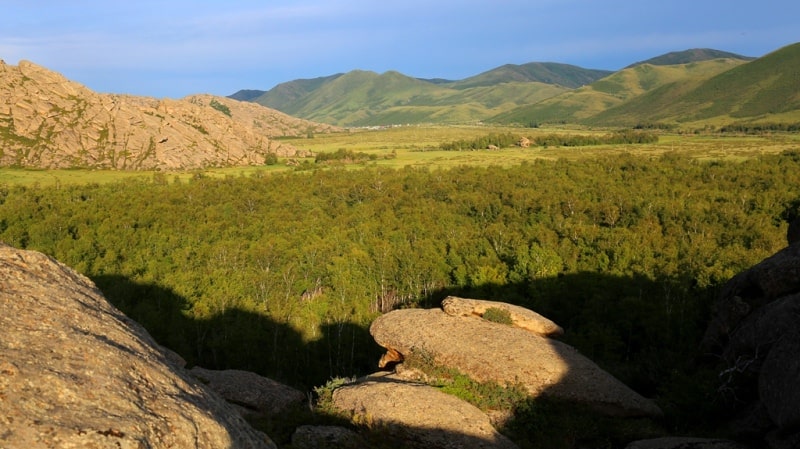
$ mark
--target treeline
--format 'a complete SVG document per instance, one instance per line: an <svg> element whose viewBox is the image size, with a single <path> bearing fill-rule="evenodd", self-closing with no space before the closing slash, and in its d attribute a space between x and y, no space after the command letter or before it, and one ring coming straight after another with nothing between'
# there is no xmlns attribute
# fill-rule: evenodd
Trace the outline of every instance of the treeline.
<svg viewBox="0 0 800 449"><path fill-rule="evenodd" d="M44 188L0 186L0 240L14 246L45 252L92 278L115 305L148 328L157 340L180 353L189 363L214 368L248 369L302 387L320 385L333 376L350 376L375 370L379 351L366 330L377 315L394 307L435 306L447 294L510 302L529 307L553 319L567 330L564 339L643 394L657 397L668 412L689 402L698 415L712 401L695 393L699 381L687 365L703 331L710 304L722 282L785 246L787 208L796 207L800 161L795 152L738 162L701 162L673 155L656 158L622 156L580 161L537 161L510 168L459 167L448 170L366 168L362 170L333 169L252 177L216 179L199 176L188 182L157 177L154 181Z"/></svg>
<svg viewBox="0 0 800 449"><path fill-rule="evenodd" d="M377 155L373 154L369 154L362 152L357 152L343 148L341 148L334 152L321 152L315 155L315 162L324 164L339 163L355 163L364 162L377 159Z"/></svg>
<svg viewBox="0 0 800 449"><path fill-rule="evenodd" d="M550 146L564 146L568 147L575 146L607 145L612 144L641 144L658 142L658 134L636 130L622 130L604 135L592 135L550 134L541 136L537 136L531 139L532 145L545 147Z"/></svg>
<svg viewBox="0 0 800 449"><path fill-rule="evenodd" d="M464 139L441 143L438 149L446 151L460 151L486 149L492 147L505 148L520 144L521 140L525 139L530 146L546 147L551 146L567 146L565 147L618 144L636 144L653 143L659 141L656 133L631 129L633 130L622 130L603 135L555 134L540 135L533 137L524 137L511 133L493 134L473 139Z"/></svg>
<svg viewBox="0 0 800 449"><path fill-rule="evenodd" d="M440 143L439 149L446 151L456 151L473 150L486 149L492 146L503 148L514 146L520 140L520 136L510 133L493 133L485 136L472 139L462 139L454 141Z"/></svg>
<svg viewBox="0 0 800 449"><path fill-rule="evenodd" d="M796 132L800 131L800 123L791 124L787 123L736 123L723 126L718 131L724 133L762 134L770 132Z"/></svg>

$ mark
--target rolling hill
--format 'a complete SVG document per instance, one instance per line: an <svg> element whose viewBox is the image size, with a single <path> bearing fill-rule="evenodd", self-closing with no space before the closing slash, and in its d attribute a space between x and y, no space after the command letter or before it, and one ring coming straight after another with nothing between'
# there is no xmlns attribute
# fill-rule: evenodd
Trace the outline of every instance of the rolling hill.
<svg viewBox="0 0 800 449"><path fill-rule="evenodd" d="M691 49L682 51L671 52L652 58L632 64L624 68L631 68L636 66L645 64L654 65L668 65L689 64L689 63L715 59L737 59L745 61L750 61L757 58L744 56L728 52L704 48L700 49Z"/></svg>
<svg viewBox="0 0 800 449"><path fill-rule="evenodd" d="M585 123L592 124L614 123L628 125L643 122L663 122L682 123L708 121L722 123L745 121L797 122L800 118L800 49L800 42L782 48L748 63L742 64L711 77L691 80L687 82L666 84L645 94L593 116Z"/></svg>
<svg viewBox="0 0 800 449"><path fill-rule="evenodd" d="M524 104L534 103L559 94L577 86L602 78L611 72L599 70L591 70L565 64L549 63L532 63L521 65L506 65L463 80L455 81L440 79L429 80L410 77L395 71L378 74L374 72L357 70L327 77L291 81L277 86L259 96L254 96L258 91L239 91L229 97L258 103L306 119L345 126L364 126L411 123L458 123L478 121Z"/></svg>
<svg viewBox="0 0 800 449"><path fill-rule="evenodd" d="M603 70L586 69L572 65L558 63L534 62L521 65L508 64L460 81L451 82L447 86L459 89L464 89L472 87L490 86L510 82L537 82L557 85L569 88L576 88L593 82L613 73L613 71Z"/></svg>
<svg viewBox="0 0 800 449"><path fill-rule="evenodd" d="M519 65L509 64L460 80L414 78L392 70L382 74L359 70L318 78L296 80L280 84L269 91L245 90L232 94L231 98L255 102L304 119L344 126L368 126L397 124L490 122L504 124L575 123L610 125L627 125L656 120L686 121L710 118L718 111L728 111L740 96L721 101L711 93L686 95L710 80L740 66L759 65L754 58L706 48L697 48L665 54L634 63L617 72L587 69L566 64L538 62ZM771 114L780 113L782 106L774 101L787 92L784 80L775 85L760 78L768 75L764 70L744 69L732 72L731 78L743 77L743 81L716 81L732 84L730 92L751 92L749 103L722 114L731 118L753 116L757 112ZM714 101L714 108L695 104L668 106L672 102L692 97ZM773 93L754 93L769 84Z"/></svg>
<svg viewBox="0 0 800 449"><path fill-rule="evenodd" d="M622 70L591 84L536 103L523 106L496 116L486 121L500 123L556 123L560 122L579 123L645 94L664 85L684 86L688 83L706 79L745 63L742 59L714 59L704 61L675 65L662 65L640 64Z"/></svg>

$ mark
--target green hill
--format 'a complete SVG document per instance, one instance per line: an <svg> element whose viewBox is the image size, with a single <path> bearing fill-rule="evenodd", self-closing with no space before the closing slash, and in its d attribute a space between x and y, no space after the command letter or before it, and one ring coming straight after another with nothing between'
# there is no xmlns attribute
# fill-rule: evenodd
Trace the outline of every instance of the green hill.
<svg viewBox="0 0 800 449"><path fill-rule="evenodd" d="M409 77L394 71L379 74L368 71L352 71L345 74L316 80L317 84L313 86L309 83L298 86L297 82L285 83L255 99L256 103L281 110L285 113L299 117L312 117L316 121L347 126L367 126L431 122L440 123L458 123L479 121L505 110L560 94L568 89L556 85L533 82L509 82L496 85L457 89L449 87L450 83L436 83Z"/></svg>
<svg viewBox="0 0 800 449"><path fill-rule="evenodd" d="M449 86L458 89L464 89L472 87L490 86L508 82L523 82L530 81L557 85L570 88L576 88L593 82L613 73L612 71L602 70L586 69L572 65L556 63L533 62L521 65L508 64L460 81L452 82Z"/></svg>
<svg viewBox="0 0 800 449"><path fill-rule="evenodd" d="M296 103L312 92L342 76L344 74L336 74L328 76L309 79L300 79L282 83L267 91L260 91L262 94L243 101L252 101L263 105L270 104L277 105L272 107L294 116L292 111ZM238 91L236 95L243 91Z"/></svg>
<svg viewBox="0 0 800 449"><path fill-rule="evenodd" d="M687 64L660 66L644 64L622 70L586 86L562 94L537 103L523 106L498 115L488 120L489 122L527 124L549 122L580 122L665 85L678 85L695 80L705 79L745 63L739 59L718 59Z"/></svg>
<svg viewBox="0 0 800 449"><path fill-rule="evenodd" d="M460 81L412 78L394 71L381 74L358 70L326 77L296 80L280 84L269 91L242 90L234 94L230 98L255 102L291 115L321 122L346 126L365 126L416 123L454 123L479 121L525 104L535 103L596 80L613 72L587 69L565 64L551 63L530 63L522 65L506 65Z"/></svg>
<svg viewBox="0 0 800 449"><path fill-rule="evenodd" d="M667 85L596 115L586 122L590 124L630 124L644 122L667 122L684 123L689 122L782 121L782 116L791 121L797 121L800 116L800 90L797 85L800 78L800 42L785 47L755 60L735 67L708 78L690 80L684 83L675 83Z"/></svg>
<svg viewBox="0 0 800 449"><path fill-rule="evenodd" d="M645 64L656 65L668 65L689 64L689 63L717 59L739 59L745 61L750 61L757 58L744 56L728 52L711 49L703 48L701 49L692 49L681 51L672 52L632 64L625 68L631 68L636 66Z"/></svg>
<svg viewBox="0 0 800 449"><path fill-rule="evenodd" d="M586 69L566 64L548 63L508 64L462 80L412 78L393 70L382 74L358 70L319 78L290 81L265 92L250 90L239 91L231 97L260 104L300 118L342 126L365 126L426 123L462 123L482 121L505 124L575 123L608 126L629 126L642 123L665 122L669 123L756 121L800 122L800 103L797 86L799 44L794 44L757 59L712 49L694 49L669 53L633 64L617 72Z"/></svg>
<svg viewBox="0 0 800 449"><path fill-rule="evenodd" d="M266 91L260 90L245 89L237 91L237 92L227 97L239 101L244 101L249 102L254 100L260 96L266 93Z"/></svg>

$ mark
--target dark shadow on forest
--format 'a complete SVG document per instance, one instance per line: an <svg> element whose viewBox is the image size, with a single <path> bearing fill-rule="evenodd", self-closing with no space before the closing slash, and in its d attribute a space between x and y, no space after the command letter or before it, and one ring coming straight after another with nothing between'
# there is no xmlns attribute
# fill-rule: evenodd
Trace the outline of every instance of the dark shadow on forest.
<svg viewBox="0 0 800 449"><path fill-rule="evenodd" d="M624 277L597 273L579 273L540 279L526 284L486 285L476 288L439 290L421 302L420 307L437 307L447 295L509 302L534 310L561 325L567 333L560 339L575 348L643 396L654 398L665 413L665 419L658 423L666 432L707 434L718 425L719 411L713 401L713 387L704 377L712 371L695 365L697 345L705 329L711 301L716 292L697 288L692 279L651 279L641 276ZM108 300L128 316L143 325L158 342L180 354L190 367L196 365L211 369L238 369L252 371L308 392L336 377L362 376L377 371L377 362L383 351L374 341L366 328L352 323L335 323L323 327L319 340L307 342L291 327L261 315L236 309L229 309L206 320L195 320L188 317L189 301L169 289L136 282L122 276L102 275L92 278ZM562 404L537 401L521 405L504 430L522 447L576 447L587 444L618 448L639 424L627 420L621 428L604 424L591 414L576 413L575 408L564 409ZM289 433L282 429L282 437L275 440L280 445L286 445ZM559 443L541 438L559 433Z"/></svg>
<svg viewBox="0 0 800 449"><path fill-rule="evenodd" d="M320 338L309 342L304 340L298 332L287 324L274 321L267 316L233 308L201 320L191 318L188 313L191 303L185 298L166 288L150 284L142 284L121 276L102 275L92 278L108 300L128 316L143 325L158 342L181 355L190 367L195 365L210 369L237 369L251 371L306 391L323 384L334 377L350 377L367 372L374 367L381 354L381 349L372 339L367 329L352 323L334 323L322 326Z"/></svg>

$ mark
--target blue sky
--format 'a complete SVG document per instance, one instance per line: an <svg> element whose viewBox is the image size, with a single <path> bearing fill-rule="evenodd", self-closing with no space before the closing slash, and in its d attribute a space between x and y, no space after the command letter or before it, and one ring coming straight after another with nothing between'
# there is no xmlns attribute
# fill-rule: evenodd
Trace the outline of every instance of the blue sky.
<svg viewBox="0 0 800 449"><path fill-rule="evenodd" d="M270 89L280 82L324 76L359 69L379 72L395 70L414 77L460 79L509 63L560 62L591 68L615 70L644 59L689 48L712 48L750 56L760 56L800 40L800 2L792 0L731 1L707 0L634 1L622 0L433 0L333 1L311 0L282 1L92 0L3 0L0 15L0 58L10 65L26 59L56 71L97 91L176 98L195 93L229 95L240 89Z"/></svg>

